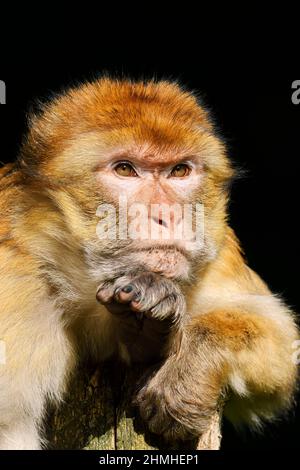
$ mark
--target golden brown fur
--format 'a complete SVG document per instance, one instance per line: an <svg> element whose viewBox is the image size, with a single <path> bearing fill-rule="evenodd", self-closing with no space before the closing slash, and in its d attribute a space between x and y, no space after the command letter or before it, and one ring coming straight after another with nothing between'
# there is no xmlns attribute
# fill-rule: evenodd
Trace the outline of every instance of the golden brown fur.
<svg viewBox="0 0 300 470"><path fill-rule="evenodd" d="M17 163L0 169L0 276L0 340L5 341L7 354L6 365L0 365L0 448L39 448L42 440L39 431L47 399L60 399L78 357L88 349L95 360L103 360L119 350L124 358L130 360L125 344L115 332L123 328L106 307L96 302L95 295L100 284L115 276L120 262L126 273L126 283L135 278L123 266L144 266L169 280L185 295L186 312L165 360L154 376L141 391L137 399L143 415L154 432L162 432L166 438L183 438L202 432L222 393L227 390L233 396L227 407L227 414L234 422L241 418L259 424L261 418L271 418L291 404L296 382L296 367L292 360L292 343L298 336L292 313L245 263L236 238L227 223L227 183L234 174L226 154L225 146L216 134L209 116L193 95L168 82L133 83L105 78L68 91L47 104L33 117ZM153 181L130 194L129 198L147 203L200 201L205 206L205 247L181 260L177 251L150 251L145 259L138 244L100 243L96 236L97 208L101 202L116 204L119 191L107 168L108 161L129 156L149 172L161 170L191 155L197 163L198 173L183 191L169 186L167 180L159 184Z"/></svg>

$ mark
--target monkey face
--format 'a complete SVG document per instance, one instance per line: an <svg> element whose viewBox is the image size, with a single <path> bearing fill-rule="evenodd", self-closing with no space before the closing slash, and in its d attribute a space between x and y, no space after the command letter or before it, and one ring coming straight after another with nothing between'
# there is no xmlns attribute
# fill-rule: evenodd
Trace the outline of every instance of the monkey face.
<svg viewBox="0 0 300 470"><path fill-rule="evenodd" d="M113 148L105 153L106 157L97 167L96 176L97 183L106 194L106 202L117 208L117 212L112 227L116 223L116 230L111 233L117 238L123 235L125 239L130 240L126 249L132 251L137 262L143 264L152 271L162 273L166 276L187 275L189 268L189 260L193 258L193 252L203 251L203 207L197 200L196 194L200 191L204 174L203 163L196 155L185 155L184 148L180 149L171 148L165 149L161 146L155 146L153 142L147 143L143 141L138 144L132 139L132 144L118 149ZM98 233L105 236L105 232L101 230L101 225L109 226L107 215L99 223L100 229ZM101 205L98 214L101 215Z"/></svg>
<svg viewBox="0 0 300 470"><path fill-rule="evenodd" d="M23 149L21 163L25 172L35 173L41 185L61 205L66 203L66 193L74 215L68 222L73 224L72 232L77 231L83 245L93 246L93 251L118 256L131 252L135 260L155 272L161 272L168 277L187 276L193 266L204 262L213 256L221 239L225 218L226 196L223 185L232 175L223 144L216 135L208 115L192 94L187 93L174 84L163 82L136 83L112 81L104 79L68 92L45 108L40 116L33 119L33 125Z"/></svg>

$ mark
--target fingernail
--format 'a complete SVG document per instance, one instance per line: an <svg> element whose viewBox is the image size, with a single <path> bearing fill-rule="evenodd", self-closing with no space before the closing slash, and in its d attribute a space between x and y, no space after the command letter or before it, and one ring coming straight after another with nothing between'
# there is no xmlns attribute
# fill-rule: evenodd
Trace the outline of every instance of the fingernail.
<svg viewBox="0 0 300 470"><path fill-rule="evenodd" d="M130 285L128 285L123 288L122 287L122 291L126 293L130 293L133 289L133 286L129 284Z"/></svg>

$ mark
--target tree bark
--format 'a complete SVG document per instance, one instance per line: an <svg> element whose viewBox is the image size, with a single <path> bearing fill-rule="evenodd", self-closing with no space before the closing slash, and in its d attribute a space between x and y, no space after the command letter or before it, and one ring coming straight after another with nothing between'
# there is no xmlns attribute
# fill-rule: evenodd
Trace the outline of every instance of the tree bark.
<svg viewBox="0 0 300 470"><path fill-rule="evenodd" d="M220 448L221 438L221 409L212 417L211 424L206 433L196 440L174 445L167 445L160 438L149 433L132 405L132 400L137 382L145 370L139 365L128 369L122 364L116 362L104 364L98 367L83 367L79 369L71 381L68 394L63 403L58 409L49 409L48 418L45 424L46 434L48 441L48 448L55 449L125 450L149 450L153 449L166 450L191 450L195 449L204 450L215 450Z"/></svg>

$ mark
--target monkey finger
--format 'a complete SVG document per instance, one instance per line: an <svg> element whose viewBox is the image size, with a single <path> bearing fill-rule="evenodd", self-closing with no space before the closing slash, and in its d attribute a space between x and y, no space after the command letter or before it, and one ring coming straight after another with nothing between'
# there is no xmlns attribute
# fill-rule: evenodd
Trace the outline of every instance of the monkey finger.
<svg viewBox="0 0 300 470"><path fill-rule="evenodd" d="M113 299L113 290L108 287L102 287L102 286L97 290L96 297L97 301L103 304L111 303Z"/></svg>
<svg viewBox="0 0 300 470"><path fill-rule="evenodd" d="M96 295L97 301L103 305L105 305L108 311L113 314L124 314L125 310L130 311L127 307L126 310L124 304L126 302L123 298L121 302L118 297L120 289L119 287L117 290L113 290L113 286L104 286L106 287L101 286L98 290Z"/></svg>
<svg viewBox="0 0 300 470"><path fill-rule="evenodd" d="M126 298L118 298L119 292L124 288L124 294L129 294L131 289L126 289L130 284L131 278L128 276L120 276L122 277L107 280L102 282L98 287L96 297L99 302L104 304L113 302L114 301L119 302Z"/></svg>
<svg viewBox="0 0 300 470"><path fill-rule="evenodd" d="M133 285L129 284L127 285L121 289L118 289L116 293L115 294L116 300L121 303L128 303L137 295L136 290L135 290Z"/></svg>
<svg viewBox="0 0 300 470"><path fill-rule="evenodd" d="M182 297L175 294L171 294L163 299L148 311L148 316L154 318L158 319L163 320L167 318L173 318L174 323L181 318L183 313L185 312L184 303Z"/></svg>
<svg viewBox="0 0 300 470"><path fill-rule="evenodd" d="M137 311L149 311L161 302L168 297L174 298L174 303L176 303L177 299L180 295L180 293L174 284L168 281L160 279L161 277L158 278L158 282L154 282L153 278L148 279L145 275L144 277L133 281L132 284L136 286L136 291L140 293L140 299L134 298L131 304L132 310ZM170 300L170 304L172 303Z"/></svg>
<svg viewBox="0 0 300 470"><path fill-rule="evenodd" d="M131 301L130 306L131 310L135 312L139 312L141 313L146 311L146 310L141 300L141 297L138 293L137 296Z"/></svg>

